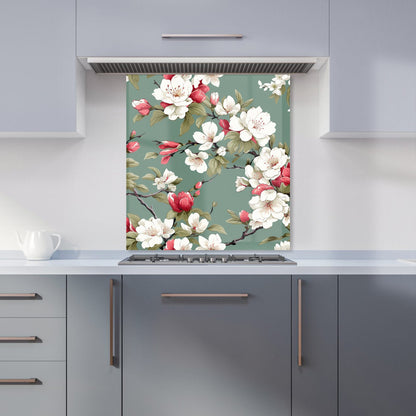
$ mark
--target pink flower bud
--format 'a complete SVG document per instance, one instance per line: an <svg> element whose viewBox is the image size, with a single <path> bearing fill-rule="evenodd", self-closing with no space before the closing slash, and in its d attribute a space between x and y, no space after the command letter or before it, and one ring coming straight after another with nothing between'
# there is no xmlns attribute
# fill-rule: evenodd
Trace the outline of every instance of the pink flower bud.
<svg viewBox="0 0 416 416"><path fill-rule="evenodd" d="M132 132L131 130L130 137L130 138L134 138L136 135L137 134L135 130L133 130Z"/></svg>
<svg viewBox="0 0 416 416"><path fill-rule="evenodd" d="M173 105L165 102L161 102L160 105L164 108L169 107L167 106Z"/></svg>
<svg viewBox="0 0 416 416"><path fill-rule="evenodd" d="M199 103L203 102L206 98L206 96L204 92L200 89L199 88L195 90L190 94L190 97L194 102Z"/></svg>
<svg viewBox="0 0 416 416"><path fill-rule="evenodd" d="M200 194L200 190L196 190L198 191L195 191L194 196L199 196Z"/></svg>
<svg viewBox="0 0 416 416"><path fill-rule="evenodd" d="M219 94L218 92L214 92L212 93L211 94L210 99L210 103L214 106L218 104L219 100Z"/></svg>
<svg viewBox="0 0 416 416"><path fill-rule="evenodd" d="M274 186L277 188L281 186L281 184L283 184L287 186L290 185L290 163L288 163L287 167L282 167L280 176L273 180L272 181L273 186Z"/></svg>
<svg viewBox="0 0 416 416"><path fill-rule="evenodd" d="M196 183L194 187L196 189L200 189L202 186L202 182L200 181Z"/></svg>
<svg viewBox="0 0 416 416"><path fill-rule="evenodd" d="M164 141L158 146L160 150L161 149L165 149L174 148L178 148L180 145L181 144L173 141Z"/></svg>
<svg viewBox="0 0 416 416"><path fill-rule="evenodd" d="M223 130L225 136L230 130L230 125L228 120L222 119L219 122L219 123Z"/></svg>
<svg viewBox="0 0 416 416"><path fill-rule="evenodd" d="M172 156L164 156L163 158L162 156L161 163L162 164L167 164L169 161L171 157Z"/></svg>
<svg viewBox="0 0 416 416"><path fill-rule="evenodd" d="M265 190L273 189L274 188L270 185L264 184L259 184L257 187L252 190L252 194L255 195L259 195Z"/></svg>
<svg viewBox="0 0 416 416"><path fill-rule="evenodd" d="M166 246L165 250L175 250L174 247L174 239L170 239L172 240L168 240L166 243Z"/></svg>
<svg viewBox="0 0 416 416"><path fill-rule="evenodd" d="M180 192L177 196L176 194L172 192L168 194L168 201L173 211L178 212L184 212L182 211L188 212L190 211L192 207L194 202L194 198L192 196L189 192Z"/></svg>
<svg viewBox="0 0 416 416"><path fill-rule="evenodd" d="M167 149L162 151L161 150L160 155L170 155L178 151L178 149Z"/></svg>
<svg viewBox="0 0 416 416"><path fill-rule="evenodd" d="M128 217L126 217L126 233L130 232L134 232L136 231L132 225Z"/></svg>
<svg viewBox="0 0 416 416"><path fill-rule="evenodd" d="M163 77L164 79L171 80L174 76L174 74L164 74Z"/></svg>
<svg viewBox="0 0 416 416"><path fill-rule="evenodd" d="M132 106L142 115L145 116L149 114L151 106L147 100L145 99L141 99L139 100L135 100L132 102Z"/></svg>
<svg viewBox="0 0 416 416"><path fill-rule="evenodd" d="M139 143L135 141L130 141L132 142L127 143L126 147L126 151L129 153L131 153L135 152L140 148L140 144Z"/></svg>
<svg viewBox="0 0 416 416"><path fill-rule="evenodd" d="M240 221L244 223L249 221L249 215L247 211L243 210L241 211L240 211L239 215Z"/></svg>

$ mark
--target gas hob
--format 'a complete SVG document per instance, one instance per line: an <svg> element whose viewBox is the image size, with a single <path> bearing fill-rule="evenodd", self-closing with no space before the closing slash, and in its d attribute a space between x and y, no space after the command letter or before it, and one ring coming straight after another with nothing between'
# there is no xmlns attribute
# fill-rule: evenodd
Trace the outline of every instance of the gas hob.
<svg viewBox="0 0 416 416"><path fill-rule="evenodd" d="M281 255L275 254L222 254L218 253L212 254L182 254L172 255L152 254L135 254L122 260L118 265L148 265L155 264L159 265L166 264L178 264L182 265L191 264L217 264L256 265L261 264L272 265L296 265L297 263Z"/></svg>

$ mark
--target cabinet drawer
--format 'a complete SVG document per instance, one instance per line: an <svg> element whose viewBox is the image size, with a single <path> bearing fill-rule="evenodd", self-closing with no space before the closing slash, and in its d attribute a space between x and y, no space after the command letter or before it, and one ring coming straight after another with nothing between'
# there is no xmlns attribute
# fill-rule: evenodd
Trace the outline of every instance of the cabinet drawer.
<svg viewBox="0 0 416 416"><path fill-rule="evenodd" d="M61 275L42 276L16 275L7 275L5 276L0 276L0 317L66 317L66 277Z"/></svg>
<svg viewBox="0 0 416 416"><path fill-rule="evenodd" d="M65 416L66 408L65 377L65 363L58 363L44 362L40 363L26 362L22 363L16 362L3 363L0 363L0 392L1 414L6 416L22 416L26 415L35 416ZM25 384L4 384L4 380L24 380ZM36 379L35 384L30 384L32 379Z"/></svg>
<svg viewBox="0 0 416 416"><path fill-rule="evenodd" d="M66 322L65 318L0 318L0 361L35 361L39 360L48 361L65 361L66 341Z"/></svg>

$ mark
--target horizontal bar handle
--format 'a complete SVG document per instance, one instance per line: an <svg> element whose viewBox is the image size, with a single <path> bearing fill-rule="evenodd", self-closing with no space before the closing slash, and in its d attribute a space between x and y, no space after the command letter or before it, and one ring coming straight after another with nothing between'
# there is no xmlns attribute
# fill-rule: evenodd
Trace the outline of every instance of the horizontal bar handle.
<svg viewBox="0 0 416 416"><path fill-rule="evenodd" d="M163 34L161 35L162 39L185 39L200 38L198 39L204 38L208 39L212 38L221 39L221 38L228 39L239 39L243 38L243 34Z"/></svg>
<svg viewBox="0 0 416 416"><path fill-rule="evenodd" d="M14 337L0 336L0 343L19 342L29 342L29 343L38 341L40 339L36 336L18 336Z"/></svg>
<svg viewBox="0 0 416 416"><path fill-rule="evenodd" d="M0 293L0 300L5 299L9 300L12 299L34 299L39 298L39 295L36 293Z"/></svg>
<svg viewBox="0 0 416 416"><path fill-rule="evenodd" d="M0 379L0 385L28 385L41 384L40 380L36 378L30 378L28 379Z"/></svg>
<svg viewBox="0 0 416 416"><path fill-rule="evenodd" d="M248 298L249 294L247 293L162 293L161 296L163 298Z"/></svg>

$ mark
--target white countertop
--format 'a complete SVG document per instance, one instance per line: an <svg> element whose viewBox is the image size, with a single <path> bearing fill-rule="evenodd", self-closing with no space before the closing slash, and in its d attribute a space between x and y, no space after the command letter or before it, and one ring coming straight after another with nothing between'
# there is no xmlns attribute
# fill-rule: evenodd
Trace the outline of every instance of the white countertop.
<svg viewBox="0 0 416 416"><path fill-rule="evenodd" d="M245 265L233 264L183 265L141 265L137 266L127 265L118 266L118 262L131 253L123 252L96 252L84 258L78 254L78 258L61 258L45 261L28 261L20 258L0 258L0 274L56 274L127 275L191 275L216 274L243 275L264 274L268 275L347 274L355 275L366 274L377 274L416 275L416 262L407 262L399 259L416 259L416 252L367 252L369 258L365 258L367 253L353 252L314 252L290 252L282 253L287 257L297 262L297 265ZM65 257L62 253L59 257Z"/></svg>

